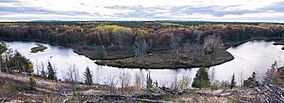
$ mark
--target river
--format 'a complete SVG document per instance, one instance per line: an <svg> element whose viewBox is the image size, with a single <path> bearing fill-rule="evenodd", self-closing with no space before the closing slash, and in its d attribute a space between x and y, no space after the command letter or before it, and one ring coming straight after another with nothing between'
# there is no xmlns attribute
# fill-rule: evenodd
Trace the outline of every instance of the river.
<svg viewBox="0 0 284 103"><path fill-rule="evenodd" d="M18 41L16 42L6 42L9 48L16 50L30 60L31 60L34 65L34 73L39 75L42 68L46 69L48 61L56 68L56 72L59 79L63 80L66 78L66 74L69 68L75 68L78 72L80 79L79 81L83 81L84 77L83 74L87 66L91 69L93 75L94 83L104 84L109 85L113 79L115 85L120 86L120 82L122 77L127 77L130 85L133 85L137 79L134 78L140 77L141 83L145 84L146 75L150 73L151 77L154 81L158 81L159 85L171 86L175 82L183 79L184 78L187 80L192 82L199 68L167 69L141 69L121 68L105 66L100 66L94 63L95 61L88 58L82 55L75 54L72 49L59 46L53 46L48 44L33 42L26 42ZM279 66L283 66L284 55L284 51L281 50L282 46L277 46L273 45L273 42L257 41L250 41L236 47L227 49L235 58L234 60L224 63L220 65L210 67L208 72L210 79L214 80L223 81L229 81L234 73L236 77L238 85L242 80L247 78L255 71L259 80L263 79L265 73L271 66L276 60ZM30 51L31 48L37 46L39 44L46 46L47 48L44 52L32 53Z"/></svg>

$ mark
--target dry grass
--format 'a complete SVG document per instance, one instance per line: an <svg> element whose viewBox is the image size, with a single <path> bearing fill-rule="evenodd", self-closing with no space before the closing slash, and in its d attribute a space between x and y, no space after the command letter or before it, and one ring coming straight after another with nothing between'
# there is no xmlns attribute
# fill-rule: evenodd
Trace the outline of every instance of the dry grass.
<svg viewBox="0 0 284 103"><path fill-rule="evenodd" d="M191 61L188 49L185 45L182 49L181 47L178 58L178 60L174 59L172 55L172 51L171 50L153 51L154 52L148 54L146 57L139 59L132 57L124 59L110 60L104 60L96 61L97 64L101 65L105 65L126 68L124 67L131 68L142 68L161 69L165 69L172 68L170 69L179 68L184 68L199 67L204 66L208 67L209 66L221 64L228 61L232 60L234 57L228 52L224 50L221 50L217 51L215 56L210 59L206 56L200 56L193 62Z"/></svg>

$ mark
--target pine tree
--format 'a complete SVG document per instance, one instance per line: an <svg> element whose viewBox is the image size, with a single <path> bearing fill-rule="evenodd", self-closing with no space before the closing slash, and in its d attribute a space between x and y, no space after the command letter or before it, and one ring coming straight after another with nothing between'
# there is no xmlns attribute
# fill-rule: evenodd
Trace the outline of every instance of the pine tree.
<svg viewBox="0 0 284 103"><path fill-rule="evenodd" d="M192 87L198 88L209 87L210 85L210 81L208 77L208 72L207 74L206 68L200 68L197 73L195 79L194 77L194 82L192 83Z"/></svg>
<svg viewBox="0 0 284 103"><path fill-rule="evenodd" d="M30 89L31 90L35 90L36 85L36 81L31 77L30 77L28 82Z"/></svg>
<svg viewBox="0 0 284 103"><path fill-rule="evenodd" d="M146 84L146 86L147 90L151 90L153 87L153 80L151 78L150 73L150 71L148 75L147 73Z"/></svg>
<svg viewBox="0 0 284 103"><path fill-rule="evenodd" d="M48 67L47 65L48 72L47 79L54 80L56 80L56 72L55 72L53 67L52 66L50 62L48 62Z"/></svg>
<svg viewBox="0 0 284 103"><path fill-rule="evenodd" d="M90 85L94 84L93 83L93 81L92 77L93 77L91 72L89 68L90 67L87 67L85 73L84 71L85 80L85 84Z"/></svg>
<svg viewBox="0 0 284 103"><path fill-rule="evenodd" d="M250 77L246 80L244 80L244 86L247 87L253 87L258 85L258 81L256 79L256 74L257 73L253 72L251 77Z"/></svg>
<svg viewBox="0 0 284 103"><path fill-rule="evenodd" d="M231 80L230 89L231 89L237 86L236 85L235 75L234 73Z"/></svg>

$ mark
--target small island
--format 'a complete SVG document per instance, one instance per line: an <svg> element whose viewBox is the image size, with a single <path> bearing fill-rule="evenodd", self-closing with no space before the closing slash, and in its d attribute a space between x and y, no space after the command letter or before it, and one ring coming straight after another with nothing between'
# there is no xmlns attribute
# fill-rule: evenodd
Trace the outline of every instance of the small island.
<svg viewBox="0 0 284 103"><path fill-rule="evenodd" d="M38 46L31 48L31 53L36 53L40 51L41 52L42 52L46 49L48 48L40 44L38 44L36 45Z"/></svg>

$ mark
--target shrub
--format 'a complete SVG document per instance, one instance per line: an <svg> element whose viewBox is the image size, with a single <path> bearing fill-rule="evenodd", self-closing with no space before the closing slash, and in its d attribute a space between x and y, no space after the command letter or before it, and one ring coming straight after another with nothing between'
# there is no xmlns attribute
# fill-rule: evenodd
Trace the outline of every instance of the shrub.
<svg viewBox="0 0 284 103"><path fill-rule="evenodd" d="M30 91L31 90L35 90L36 88L35 89L36 85L36 81L31 77L30 77L28 82L29 86Z"/></svg>
<svg viewBox="0 0 284 103"><path fill-rule="evenodd" d="M7 81L5 81L4 84L0 89L0 95L1 93L0 97L11 97L15 96L18 92L17 87L18 86L14 84Z"/></svg>
<svg viewBox="0 0 284 103"><path fill-rule="evenodd" d="M211 89L216 90L220 89L219 88L219 83L216 81L211 85Z"/></svg>
<svg viewBox="0 0 284 103"><path fill-rule="evenodd" d="M254 71L251 77L250 77L246 80L244 80L244 86L247 87L253 87L258 85L259 84L257 80L256 79L256 74Z"/></svg>

